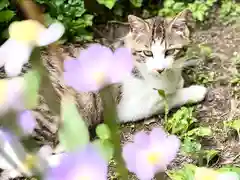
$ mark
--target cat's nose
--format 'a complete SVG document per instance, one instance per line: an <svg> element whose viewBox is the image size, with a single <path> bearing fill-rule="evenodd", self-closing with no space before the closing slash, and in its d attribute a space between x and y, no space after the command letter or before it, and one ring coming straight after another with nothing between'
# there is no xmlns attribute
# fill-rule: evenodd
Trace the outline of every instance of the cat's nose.
<svg viewBox="0 0 240 180"><path fill-rule="evenodd" d="M164 67L163 69L154 69L154 71L160 74L164 71Z"/></svg>

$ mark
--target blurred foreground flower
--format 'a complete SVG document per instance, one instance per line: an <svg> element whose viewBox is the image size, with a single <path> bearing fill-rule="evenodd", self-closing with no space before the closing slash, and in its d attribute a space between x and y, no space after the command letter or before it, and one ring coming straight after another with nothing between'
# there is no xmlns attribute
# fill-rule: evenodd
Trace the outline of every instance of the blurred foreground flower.
<svg viewBox="0 0 240 180"><path fill-rule="evenodd" d="M4 176L10 178L22 177L22 172L26 176L30 176L35 175L36 172L43 172L49 167L53 167L57 166L60 162L64 155L64 153L56 154L52 155L53 151L50 146L42 146L39 150L38 152L31 154L27 153L22 145L19 140L19 137L16 136L9 131L1 128L0 131L0 149L1 147L0 156L0 167L3 171ZM9 162L9 157L13 162ZM5 158L7 154L8 158Z"/></svg>
<svg viewBox="0 0 240 180"><path fill-rule="evenodd" d="M16 78L8 79L4 79L0 80L0 116L4 114L10 109L17 110L15 111L20 111L24 110L24 98L23 96L25 88L25 81L23 77L14 77Z"/></svg>
<svg viewBox="0 0 240 180"><path fill-rule="evenodd" d="M30 56L32 51L35 46L45 46L50 44L56 41L61 38L65 30L63 25L57 22L52 24L47 28L46 28L41 24L37 21L33 20L25 20L23 21L13 22L9 27L9 38L0 48L0 67L4 66L6 72L8 76L16 76L20 74L23 65L28 62Z"/></svg>
<svg viewBox="0 0 240 180"><path fill-rule="evenodd" d="M33 161L35 158L31 155L26 152L23 146L20 142L18 137L13 134L9 131L5 129L0 129L0 143L1 147L0 158L0 167L1 169L11 171L11 177L18 176L22 173L23 173L27 176L31 176L32 175L32 171L34 167ZM38 164L41 168L44 164L35 163L36 167ZM38 162L37 158L36 157L36 162ZM12 161L9 161L9 157L10 159Z"/></svg>
<svg viewBox="0 0 240 180"><path fill-rule="evenodd" d="M107 84L111 84L120 82L124 77L131 73L132 67L133 69L133 64L132 55L129 49L125 48L119 48L114 52L109 48L106 47L99 44L92 44L86 49L81 51L79 57L75 59L70 59L65 61L64 66L65 71L64 76L65 84L72 87L78 91L82 92L93 91L97 91Z"/></svg>
<svg viewBox="0 0 240 180"><path fill-rule="evenodd" d="M203 167L199 167L201 168L197 168L195 172L195 179L193 180L239 180L240 178L238 174L234 172L219 172L212 169L207 168Z"/></svg>
<svg viewBox="0 0 240 180"><path fill-rule="evenodd" d="M25 135L31 134L33 131L36 125L36 121L31 111L29 110L25 110L23 111L18 113L17 120L17 122L20 127Z"/></svg>
<svg viewBox="0 0 240 180"><path fill-rule="evenodd" d="M123 157L126 163L126 167L132 172L136 174L140 180L149 180L153 178L155 174L159 172L163 172L166 170L167 166L175 157L179 149L180 145L180 141L177 137L173 135L169 136L160 128L154 128L149 135L144 132L139 132L135 134L133 143L129 143L123 146Z"/></svg>
<svg viewBox="0 0 240 180"><path fill-rule="evenodd" d="M40 77L38 72L34 71L29 71L28 73L24 74L25 75L21 77L17 77L6 79L1 79L0 82L0 117L2 116L9 111L12 110L19 112L23 111L27 109L31 109L36 107L38 103L38 92L40 84Z"/></svg>
<svg viewBox="0 0 240 180"><path fill-rule="evenodd" d="M84 179L91 180L107 180L107 167L108 165L106 161L100 156L92 145L89 145L84 149L80 151L65 153L65 155L61 160L60 164L53 168L49 169L49 170L46 174L44 180L77 180L75 179L84 180Z"/></svg>

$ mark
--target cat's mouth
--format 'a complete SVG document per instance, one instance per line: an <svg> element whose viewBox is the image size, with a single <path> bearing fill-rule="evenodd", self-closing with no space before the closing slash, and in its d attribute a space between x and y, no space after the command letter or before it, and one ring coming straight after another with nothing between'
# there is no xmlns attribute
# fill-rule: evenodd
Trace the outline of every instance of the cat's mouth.
<svg viewBox="0 0 240 180"><path fill-rule="evenodd" d="M151 74L157 78L161 77L161 76L165 71L167 69L153 69L151 73Z"/></svg>

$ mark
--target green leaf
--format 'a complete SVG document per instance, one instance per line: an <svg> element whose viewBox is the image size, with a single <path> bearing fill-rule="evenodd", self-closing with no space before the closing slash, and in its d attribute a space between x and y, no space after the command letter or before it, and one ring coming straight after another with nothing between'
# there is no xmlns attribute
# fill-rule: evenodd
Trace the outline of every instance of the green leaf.
<svg viewBox="0 0 240 180"><path fill-rule="evenodd" d="M101 124L97 126L96 131L97 136L101 139L104 140L110 139L111 132L110 131L109 127L105 124Z"/></svg>
<svg viewBox="0 0 240 180"><path fill-rule="evenodd" d="M204 20L204 13L201 11L197 11L193 14L197 20L202 21Z"/></svg>
<svg viewBox="0 0 240 180"><path fill-rule="evenodd" d="M240 119L236 119L238 120L233 120L225 123L225 126L231 127L232 128L239 132L240 130Z"/></svg>
<svg viewBox="0 0 240 180"><path fill-rule="evenodd" d="M224 166L216 171L220 172L236 172L240 177L240 167L236 167L229 165L225 165L227 166Z"/></svg>
<svg viewBox="0 0 240 180"><path fill-rule="evenodd" d="M134 6L138 8L142 6L142 4L143 0L130 0L130 1Z"/></svg>
<svg viewBox="0 0 240 180"><path fill-rule="evenodd" d="M197 136L202 137L207 136L211 136L212 134L212 132L210 128L208 127L197 127L199 128L195 128L190 131L187 132L186 136L190 137L191 136L195 136L193 137Z"/></svg>
<svg viewBox="0 0 240 180"><path fill-rule="evenodd" d="M4 9L5 7L9 6L9 1L7 0L1 0L0 3L0 11Z"/></svg>
<svg viewBox="0 0 240 180"><path fill-rule="evenodd" d="M201 149L201 144L190 138L186 138L185 140L184 138L184 141L181 147L181 150L183 153L188 155L188 154L192 155L190 154L194 154L200 151Z"/></svg>
<svg viewBox="0 0 240 180"><path fill-rule="evenodd" d="M60 127L59 132L59 138L60 142L67 151L71 151L76 149L85 147L89 142L89 133L88 128L85 122L82 118L78 111L77 107L74 101L74 98L70 95L64 95L61 102L62 121L63 121Z"/></svg>
<svg viewBox="0 0 240 180"><path fill-rule="evenodd" d="M171 131L171 134L177 134L181 136L185 136L185 134L187 131L190 125L197 121L196 120L193 116L193 108L190 107L190 108L183 107L177 111L173 116L173 117L167 120L164 125L167 130L167 131Z"/></svg>
<svg viewBox="0 0 240 180"><path fill-rule="evenodd" d="M180 2L176 2L173 6L173 9L177 11L178 12L179 12L184 9L184 3Z"/></svg>
<svg viewBox="0 0 240 180"><path fill-rule="evenodd" d="M212 54L212 50L211 47L208 46L203 44L199 44L200 52L201 54L208 57L209 56Z"/></svg>
<svg viewBox="0 0 240 180"><path fill-rule="evenodd" d="M0 11L0 23L7 22L11 20L15 15L14 11L8 10L3 10L5 11Z"/></svg>
<svg viewBox="0 0 240 180"><path fill-rule="evenodd" d="M176 170L172 170L166 171L167 175L169 176L171 180L193 180L194 178L196 166L195 166L191 164L185 164L183 168Z"/></svg>
<svg viewBox="0 0 240 180"><path fill-rule="evenodd" d="M103 5L110 9L112 9L115 4L117 0L97 0L98 3Z"/></svg>
<svg viewBox="0 0 240 180"><path fill-rule="evenodd" d="M108 161L110 161L113 156L114 150L113 144L110 141L96 140L92 142L94 143L93 144L98 150L102 156L102 157Z"/></svg>
<svg viewBox="0 0 240 180"><path fill-rule="evenodd" d="M204 150L205 157L207 161L207 165L209 165L209 163L213 158L217 156L219 152L216 150Z"/></svg>
<svg viewBox="0 0 240 180"><path fill-rule="evenodd" d="M36 107L38 103L38 101L39 93L38 95L40 84L40 75L37 71L33 70L24 75L25 83L26 84L25 87L26 87L24 95L25 97L25 107L28 109L32 109Z"/></svg>
<svg viewBox="0 0 240 180"><path fill-rule="evenodd" d="M41 61L40 48L35 48L32 53L29 62L31 63L32 67L32 69L37 71L41 76L41 82L39 92L39 94L43 96L47 104L53 113L57 115L58 117L60 114L60 102L59 97L55 90L51 81L49 73L43 63L42 59Z"/></svg>
<svg viewBox="0 0 240 180"><path fill-rule="evenodd" d="M158 94L165 99L166 98L165 91L160 89L159 91L158 89Z"/></svg>
<svg viewBox="0 0 240 180"><path fill-rule="evenodd" d="M164 3L164 8L170 8L174 5L175 1L173 0L165 0Z"/></svg>

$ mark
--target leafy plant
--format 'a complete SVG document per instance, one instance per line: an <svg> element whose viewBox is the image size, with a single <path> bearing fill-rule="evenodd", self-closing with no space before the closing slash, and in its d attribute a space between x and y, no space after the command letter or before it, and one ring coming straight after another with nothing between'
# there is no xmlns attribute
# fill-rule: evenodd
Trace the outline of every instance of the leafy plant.
<svg viewBox="0 0 240 180"><path fill-rule="evenodd" d="M112 9L116 2L116 0L97 0L98 3L101 4L105 5L107 8Z"/></svg>
<svg viewBox="0 0 240 180"><path fill-rule="evenodd" d="M71 1L63 0L54 0L50 1L46 0L35 0L39 3L47 7L47 11L45 14L46 20L50 23L55 20L58 20L62 22L65 26L67 30L65 37L65 40L76 41L91 40L92 36L90 32L86 30L86 28L92 26L93 15L87 13L85 8L84 5L84 0L69 0Z"/></svg>
<svg viewBox="0 0 240 180"><path fill-rule="evenodd" d="M186 7L185 3L181 2L176 2L173 0L165 0L163 4L164 8L159 11L159 15L164 16L173 16L179 12L186 8Z"/></svg>
<svg viewBox="0 0 240 180"><path fill-rule="evenodd" d="M1 31L0 36L1 36L0 38L6 37L7 36L5 30L6 29L8 25L15 16L16 15L15 11L14 11L10 8L10 4L8 0L1 0L0 3L0 33Z"/></svg>
<svg viewBox="0 0 240 180"><path fill-rule="evenodd" d="M192 11L192 15L194 19L200 21L204 21L205 17L208 16L209 12L209 10L212 8L213 4L217 1L215 0L209 0L205 1L197 0L195 1L193 2L195 3L192 3L188 4L188 8Z"/></svg>
<svg viewBox="0 0 240 180"><path fill-rule="evenodd" d="M232 22L238 20L238 19L240 15L240 7L239 3L234 2L236 1L231 1L223 0L222 3L220 10L220 18L224 24L227 24Z"/></svg>
<svg viewBox="0 0 240 180"><path fill-rule="evenodd" d="M202 150L202 146L198 140L199 137L204 137L213 135L212 134L212 130L208 127L197 127L193 128L196 124L197 120L194 116L193 114L194 108L192 107L182 107L182 108L175 113L174 112L173 117L172 117L167 120L164 125L167 130L172 134L175 134L179 136L182 141L182 144L181 149L183 154L189 155L198 160L200 164L203 164L204 159L209 165L209 163L218 153L209 152L206 150Z"/></svg>
<svg viewBox="0 0 240 180"><path fill-rule="evenodd" d="M237 133L240 140L240 119L235 119L237 120L227 121L229 122L224 122L224 126L227 127L231 128L235 130L236 130Z"/></svg>

